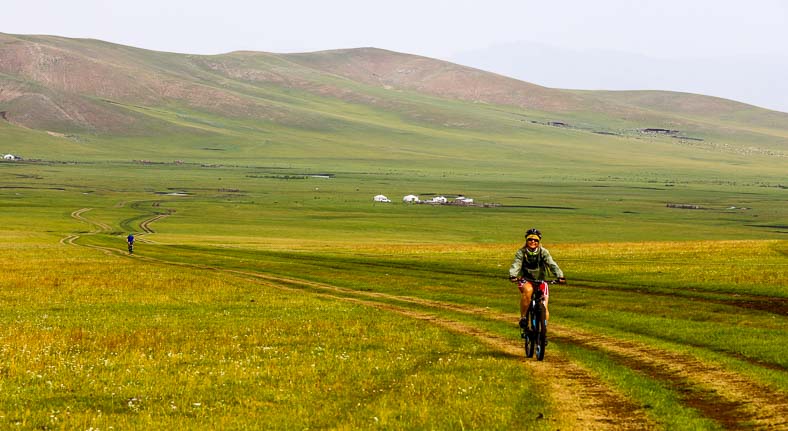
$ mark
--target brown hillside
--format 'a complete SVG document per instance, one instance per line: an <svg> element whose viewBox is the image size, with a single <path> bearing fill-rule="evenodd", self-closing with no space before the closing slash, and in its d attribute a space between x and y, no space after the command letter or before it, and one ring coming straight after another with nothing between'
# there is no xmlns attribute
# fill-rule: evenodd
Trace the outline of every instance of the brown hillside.
<svg viewBox="0 0 788 431"><path fill-rule="evenodd" d="M669 112L680 116L693 117L701 116L723 122L732 122L751 127L758 127L788 131L788 113L770 110L743 103L722 98L689 93L662 91L593 91L588 93L598 100L604 100L611 104L638 109L644 109L662 112Z"/></svg>
<svg viewBox="0 0 788 431"><path fill-rule="evenodd" d="M580 109L584 96L538 86L498 75L433 59L371 48L300 54L276 54L253 52L242 52L213 56L202 56L155 52L98 41L47 36L20 36L0 34L0 99L9 121L28 127L60 130L81 129L117 133L140 127L137 123L138 116L121 110L115 103L148 107L174 104L223 116L258 119L308 127L312 122L302 114L294 114L286 105L260 95L258 89L274 87L303 91L324 97L371 105L412 117L441 121L440 113L418 114L419 109L402 100L389 100L365 92L350 81L371 86L412 91L439 97L516 106L528 109L556 112Z"/></svg>
<svg viewBox="0 0 788 431"><path fill-rule="evenodd" d="M286 54L240 52L211 56L188 55L151 51L93 40L43 36L19 36L0 33L0 108L3 120L30 128L58 131L86 130L99 133L122 134L152 133L152 122L169 128L176 127L147 113L162 109L168 112L199 111L215 117L267 121L286 126L327 130L334 124L331 99L363 105L423 124L478 126L488 120L472 113L450 112L424 98L410 97L408 93L479 103L514 106L561 120L567 117L585 121L624 124L628 127L659 127L663 125L692 128L703 122L717 128L721 123L737 123L748 129L761 128L788 130L788 115L712 97L664 92L599 92L562 90L543 87L488 72L433 59L372 48L337 50L312 53Z"/></svg>
<svg viewBox="0 0 788 431"><path fill-rule="evenodd" d="M105 60L89 57L77 51L64 49L49 44L38 42L30 42L5 35L0 35L0 73L8 75L27 82L34 82L45 88L61 92L81 94L85 93L107 98L120 99L132 97L139 100L156 99L156 94L150 89L142 88L135 83L132 70L114 65Z"/></svg>
<svg viewBox="0 0 788 431"><path fill-rule="evenodd" d="M361 49L338 50L298 54L287 54L282 56L293 62L312 68L367 84L386 88L408 90L443 97L475 102L509 105L535 110L557 112L575 110L583 101L584 97L554 89L544 87L484 71L434 59L373 48L359 48Z"/></svg>
<svg viewBox="0 0 788 431"><path fill-rule="evenodd" d="M60 130L93 130L101 132L132 132L139 116L118 108L117 103L153 107L174 103L227 116L243 116L275 120L278 113L263 103L215 86L210 82L203 82L177 67L188 68L191 56L167 54L174 62L160 66L150 59L138 55L138 50L96 41L87 41L50 37L18 37L0 34L0 101L5 108L7 120L27 127Z"/></svg>

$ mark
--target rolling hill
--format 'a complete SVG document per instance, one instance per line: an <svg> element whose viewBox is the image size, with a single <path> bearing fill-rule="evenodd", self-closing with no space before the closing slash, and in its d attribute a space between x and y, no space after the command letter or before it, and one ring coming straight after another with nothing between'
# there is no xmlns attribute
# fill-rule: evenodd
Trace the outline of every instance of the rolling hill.
<svg viewBox="0 0 788 431"><path fill-rule="evenodd" d="M656 161L682 168L703 165L703 169L714 170L713 164L783 166L788 152L788 115L718 98L681 93L580 91L548 88L472 68L433 59L372 48L349 49L310 53L282 54L242 51L210 56L156 52L94 40L0 34L0 129L5 137L15 136L15 142L36 142L20 149L30 157L53 157L53 146L71 146L73 157L93 159L160 158L271 160L347 160L351 159L395 161L405 165L419 162L434 165L462 163L492 169L527 155L556 163L570 160L583 165L647 165Z"/></svg>

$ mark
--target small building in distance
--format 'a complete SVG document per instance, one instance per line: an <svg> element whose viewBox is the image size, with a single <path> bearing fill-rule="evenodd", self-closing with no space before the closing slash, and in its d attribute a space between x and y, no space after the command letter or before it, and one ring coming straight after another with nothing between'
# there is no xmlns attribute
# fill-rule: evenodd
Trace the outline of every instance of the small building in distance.
<svg viewBox="0 0 788 431"><path fill-rule="evenodd" d="M8 160L12 161L19 160L22 158L16 156L12 154L6 154L3 156L3 160Z"/></svg>
<svg viewBox="0 0 788 431"><path fill-rule="evenodd" d="M426 202L424 203L440 204L444 204L448 202L447 198L443 196L436 196L429 200L423 202Z"/></svg>
<svg viewBox="0 0 788 431"><path fill-rule="evenodd" d="M392 201L386 197L387 196L380 194L382 195L378 195L374 196L373 201L376 202L383 202L388 203Z"/></svg>
<svg viewBox="0 0 788 431"><path fill-rule="evenodd" d="M419 197L415 195L410 194L405 196L404 196L402 200L405 203L416 203L420 202Z"/></svg>

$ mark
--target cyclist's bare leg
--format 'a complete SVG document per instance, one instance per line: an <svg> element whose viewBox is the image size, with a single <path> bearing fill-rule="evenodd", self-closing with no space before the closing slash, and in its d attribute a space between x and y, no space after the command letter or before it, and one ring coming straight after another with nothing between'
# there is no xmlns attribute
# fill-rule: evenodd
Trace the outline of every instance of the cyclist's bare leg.
<svg viewBox="0 0 788 431"><path fill-rule="evenodd" d="M520 312L521 317L525 317L530 304L531 298L533 291L533 286L529 281L524 283L518 285L518 286L521 293Z"/></svg>
<svg viewBox="0 0 788 431"><path fill-rule="evenodd" d="M544 298L545 312L545 320L549 320L549 311L548 306L549 296L545 296Z"/></svg>

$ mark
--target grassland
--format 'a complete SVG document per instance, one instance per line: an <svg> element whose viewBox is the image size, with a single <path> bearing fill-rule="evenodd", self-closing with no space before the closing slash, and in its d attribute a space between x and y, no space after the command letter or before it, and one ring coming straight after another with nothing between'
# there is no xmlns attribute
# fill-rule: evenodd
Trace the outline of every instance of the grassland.
<svg viewBox="0 0 788 431"><path fill-rule="evenodd" d="M186 429L360 429L538 429L623 428L704 429L783 426L788 377L785 371L788 295L783 189L747 181L710 182L688 178L668 184L638 178L549 181L529 176L381 169L364 172L335 170L331 179L310 177L304 168L177 164L31 162L2 165L2 253L6 267L2 277L0 422L9 427L62 429L145 429L153 426ZM524 228L536 225L546 231L545 241L572 283L555 289L551 303L551 342L545 363L523 360L518 345L516 291L504 278ZM490 208L371 203L371 196L382 191L394 198L406 193L464 194L503 206ZM125 256L123 239L129 230L141 234L134 257ZM666 202L693 202L703 210L667 208Z"/></svg>
<svg viewBox="0 0 788 431"><path fill-rule="evenodd" d="M371 313L364 307L265 286L206 271L191 271L110 257L70 247L64 256L62 246L15 245L11 264L19 277L4 278L3 303L15 311L3 314L3 381L2 421L7 427L61 429L105 429L162 427L184 429L286 428L291 429L336 427L347 429L367 428L375 425L420 428L435 423L484 428L496 423L516 425L546 410L546 400L519 410L514 403L527 395L526 372L520 364L481 345L423 323L400 319L389 313ZM416 349L409 345L415 336L425 341ZM499 406L492 410L482 400L493 400Z"/></svg>
<svg viewBox="0 0 788 431"><path fill-rule="evenodd" d="M29 42L69 57L73 73L41 77L5 72L0 79L16 92L44 95L1 102L10 122L0 121L0 151L24 156L25 161L0 163L0 378L0 428L23 429L699 429L784 429L788 415L788 214L785 115L716 99L659 92L588 93L546 89L498 79L490 88L483 75L454 67L452 79L488 91L469 97L465 87L443 89L430 79L448 66L408 57L422 81L402 82L398 67L377 71L381 85L358 71L381 51L345 51L310 57L238 53L221 56L179 56L81 40L3 35L4 48L26 62ZM524 360L516 326L519 297L505 277L524 230L536 225L545 233L544 241L571 283L552 289L548 356L544 362ZM427 197L466 195L490 207L408 205L398 202L406 193ZM74 75L84 69L107 72L105 85L92 89ZM66 119L44 115L51 99L75 109ZM126 254L124 238L131 231L139 236L134 256ZM502 103L497 96L534 91L534 97ZM26 103L43 103L27 117L17 115ZM647 127L678 129L680 134L644 133ZM372 203L372 196L383 193L394 203Z"/></svg>

